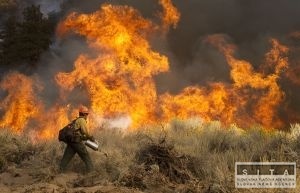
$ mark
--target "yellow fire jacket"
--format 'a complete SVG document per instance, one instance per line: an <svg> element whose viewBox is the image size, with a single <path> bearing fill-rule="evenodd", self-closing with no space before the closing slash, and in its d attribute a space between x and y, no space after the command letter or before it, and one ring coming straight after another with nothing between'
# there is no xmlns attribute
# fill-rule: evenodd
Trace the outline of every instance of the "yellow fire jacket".
<svg viewBox="0 0 300 193"><path fill-rule="evenodd" d="M75 129L81 137L81 138L85 140L87 139L91 139L92 137L87 126L87 122L83 117L79 117L75 122Z"/></svg>

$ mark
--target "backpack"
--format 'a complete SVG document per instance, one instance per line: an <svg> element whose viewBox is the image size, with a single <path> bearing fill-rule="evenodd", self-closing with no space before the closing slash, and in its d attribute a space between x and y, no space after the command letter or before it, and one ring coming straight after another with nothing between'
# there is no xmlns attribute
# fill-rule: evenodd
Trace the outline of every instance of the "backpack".
<svg viewBox="0 0 300 193"><path fill-rule="evenodd" d="M64 127L59 131L58 140L61 141L65 142L66 143L74 142L75 138L76 138L75 129L75 123L77 119L74 120L70 123Z"/></svg>

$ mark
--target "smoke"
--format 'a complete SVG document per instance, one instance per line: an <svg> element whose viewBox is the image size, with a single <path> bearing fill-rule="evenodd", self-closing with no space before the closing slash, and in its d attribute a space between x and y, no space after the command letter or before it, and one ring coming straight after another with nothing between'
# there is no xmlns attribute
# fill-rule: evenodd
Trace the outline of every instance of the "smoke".
<svg viewBox="0 0 300 193"><path fill-rule="evenodd" d="M123 131L126 131L130 126L132 122L131 118L130 117L125 115L123 116L117 116L113 118L104 118L94 113L93 112L90 116L92 121L94 121L93 125L98 128L106 128L115 129L119 129Z"/></svg>
<svg viewBox="0 0 300 193"><path fill-rule="evenodd" d="M206 0L202 1L192 0L186 1L174 0L174 3L178 8L182 16L177 28L169 33L168 40L169 47L179 64L174 68L171 66L173 73L182 75L178 78L184 80L188 83L201 84L211 80L218 81L230 80L226 63L222 57L213 49L202 43L202 39L211 34L225 34L231 38L230 41L237 45L238 49L238 57L242 58L250 62L257 68L262 62L264 55L271 45L267 44L270 37L278 38L286 44L285 37L291 32L299 30L300 26L300 12L297 10L300 5L300 1L270 0L261 1L257 0L250 1L242 0L230 0L225 2L221 0ZM181 89L177 87L177 91Z"/></svg>
<svg viewBox="0 0 300 193"><path fill-rule="evenodd" d="M36 5L40 5L41 11L44 15L48 15L50 13L56 12L60 12L61 10L61 6L60 8L61 4L65 1L63 0L35 0L35 2L34 2Z"/></svg>
<svg viewBox="0 0 300 193"><path fill-rule="evenodd" d="M47 17L50 13L57 13L61 11L61 5L66 1L64 0L28 0L22 1L18 0L17 3L18 6L20 10L21 10L28 6L33 5L40 6L40 9L43 14L43 15Z"/></svg>
<svg viewBox="0 0 300 193"><path fill-rule="evenodd" d="M47 101L47 106L50 107L59 102L65 105L72 104L87 104L89 100L88 99L84 89L80 87L75 88L69 96L71 96L66 100L61 100L59 87L57 85L55 79L55 75L59 72L68 72L73 69L74 63L78 56L82 54L90 52L88 47L83 39L76 37L72 37L63 40L57 39L51 46L50 50L42 55L41 59L39 62L38 67L34 73L39 75L43 81L45 89L41 96L44 100L42 101Z"/></svg>
<svg viewBox="0 0 300 193"><path fill-rule="evenodd" d="M111 128L119 128L124 130L130 127L131 123L132 122L130 117L126 116L124 116L122 117L110 119L106 119L106 120L108 123L108 127Z"/></svg>

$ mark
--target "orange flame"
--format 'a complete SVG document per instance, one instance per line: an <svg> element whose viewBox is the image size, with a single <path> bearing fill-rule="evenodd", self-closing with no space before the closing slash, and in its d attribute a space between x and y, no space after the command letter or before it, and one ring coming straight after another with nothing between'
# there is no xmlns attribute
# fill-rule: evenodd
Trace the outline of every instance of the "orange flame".
<svg viewBox="0 0 300 193"><path fill-rule="evenodd" d="M170 120L175 117L186 119L192 117L200 117L207 121L210 121L214 119L222 120L224 124L225 123L233 123L233 114L237 109L231 103L231 95L225 85L220 83L216 83L211 85L211 89L202 88L196 87L189 87L183 90L184 91L178 95L174 96L166 94L161 97L161 103L163 114L164 120Z"/></svg>
<svg viewBox="0 0 300 193"><path fill-rule="evenodd" d="M173 26L175 29L180 18L180 14L174 5L173 5L171 0L160 0L159 3L163 8L163 12L161 18L162 16L163 24L163 29L168 30L169 27L172 26Z"/></svg>
<svg viewBox="0 0 300 193"><path fill-rule="evenodd" d="M24 127L28 124L30 118L36 117L40 110L41 106L41 102L37 98L35 94L35 89L40 89L40 86L36 84L33 79L19 73L15 72L9 74L4 78L0 84L0 88L8 93L4 100L0 101L0 107L4 114L0 121L0 127L5 128L9 128L13 129L13 131L17 132L21 132Z"/></svg>
<svg viewBox="0 0 300 193"><path fill-rule="evenodd" d="M262 92L259 96L254 96L256 99L253 106L254 113L253 117L257 122L262 124L267 127L278 127L283 125L277 116L277 108L280 103L284 99L284 94L281 90L277 82L279 78L280 74L284 69L288 67L288 57L287 59L288 48L282 45L275 39L271 39L272 48L266 55L266 63L264 66L272 67L275 72L267 75L258 72L254 72L252 65L246 61L237 59L233 56L235 49L233 45L229 45L225 43L223 38L219 35L208 37L208 41L215 45L223 52L228 63L231 67L231 77L233 81L233 88L236 93L243 91L249 91L253 90ZM252 96L250 95L245 99L250 102Z"/></svg>
<svg viewBox="0 0 300 193"><path fill-rule="evenodd" d="M37 118L38 125L37 132L39 138L45 139L49 139L54 138L57 136L59 129L60 129L66 125L69 121L70 120L68 116L69 114L68 110L69 110L67 106L60 106L56 105L46 112L44 111L42 115Z"/></svg>
<svg viewBox="0 0 300 193"><path fill-rule="evenodd" d="M153 30L159 27L148 20L143 19L139 13L131 7L125 6L121 6L103 5L100 10L90 15L80 14L71 14L60 26L59 32L73 30L77 33L86 36L91 46L95 49L99 50L99 54L96 58L92 58L86 55L81 55L77 60L75 64L75 69L70 73L59 73L56 77L58 84L63 88L69 90L80 84L84 84L90 97L92 109L98 114L106 116L110 115L129 114L135 126L153 121L153 114L156 108L155 103L157 97L155 85L152 76L167 71L169 67L167 58L152 50L147 39Z"/></svg>

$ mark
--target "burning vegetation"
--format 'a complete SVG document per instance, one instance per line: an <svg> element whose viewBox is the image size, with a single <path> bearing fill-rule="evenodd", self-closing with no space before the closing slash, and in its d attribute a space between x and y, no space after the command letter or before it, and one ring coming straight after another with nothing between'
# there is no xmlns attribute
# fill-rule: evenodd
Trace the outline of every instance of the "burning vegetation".
<svg viewBox="0 0 300 193"><path fill-rule="evenodd" d="M53 104L49 104L41 95L47 89L38 74L30 77L17 72L13 72L5 76L0 83L3 93L3 99L0 104L2 116L0 122L0 127L9 128L18 133L26 130L32 133L33 138L53 138L57 135L57 131L71 120L76 114L76 109L79 104L70 103L69 100L74 90L79 89L84 93L88 103L93 112L91 127L98 127L99 117L108 118L129 117L131 123L129 127L135 129L148 125L170 122L173 118L186 119L198 117L206 121L220 120L224 125L236 124L243 127L248 127L255 124L261 125L268 129L278 128L282 129L287 125L289 118L283 118L279 115L288 109L279 108L285 103L285 92L281 89L280 81L282 77L287 77L297 84L299 78L296 72L290 70L288 54L290 49L275 38L270 38L270 49L265 55L264 63L257 68L249 62L236 57L238 48L223 34L210 35L203 39L203 43L219 51L224 57L229 66L231 82L210 82L207 86L201 85L190 85L177 94L166 92L158 94L155 76L164 73L168 73L170 69L169 57L154 50L151 45L153 38L163 40L170 29L175 28L180 20L181 14L170 0L158 0L161 9L156 20L147 19L136 9L127 5L120 5L104 4L94 13L85 14L73 12L60 22L57 28L57 36L61 39L71 35L78 35L84 38L91 52L79 54L71 71L59 71L52 77L60 94ZM291 37L298 38L296 31Z"/></svg>

